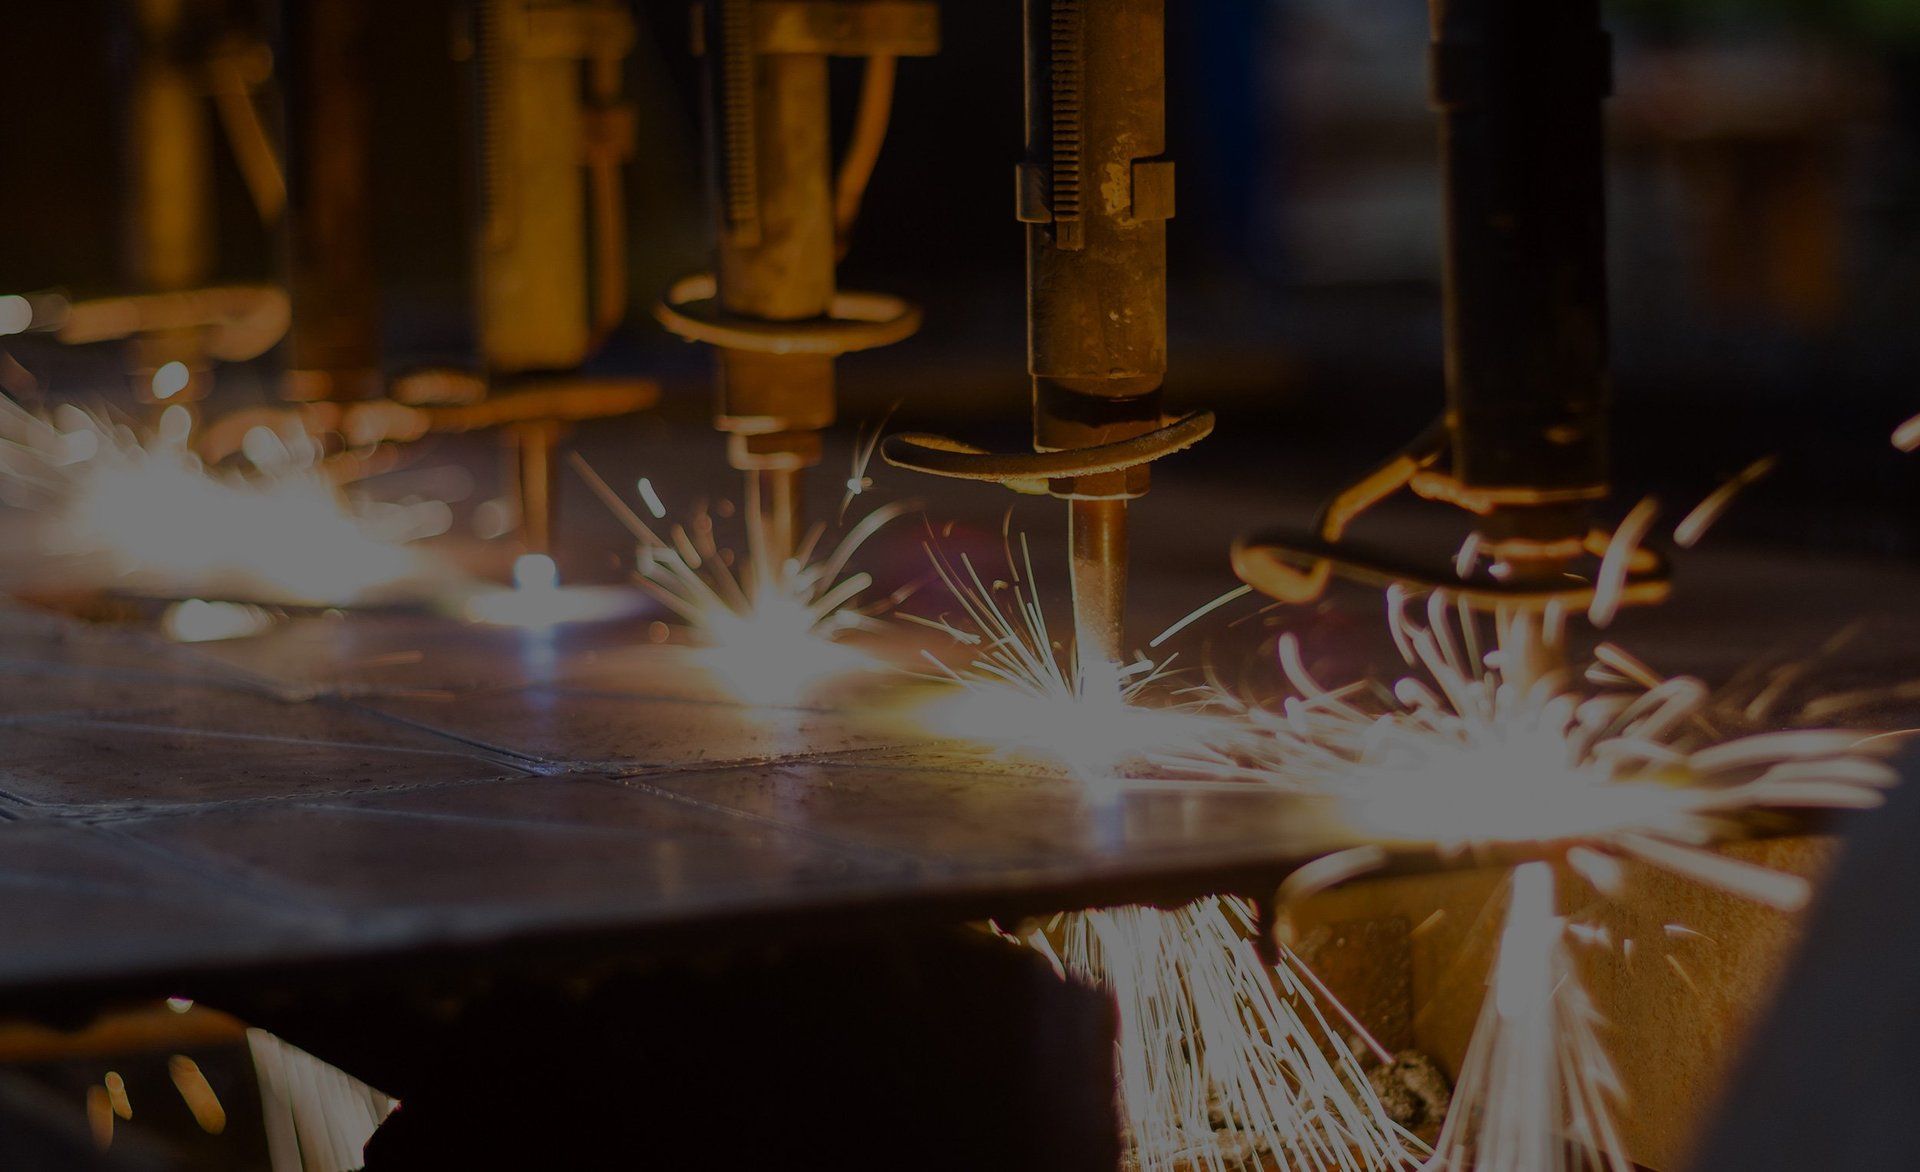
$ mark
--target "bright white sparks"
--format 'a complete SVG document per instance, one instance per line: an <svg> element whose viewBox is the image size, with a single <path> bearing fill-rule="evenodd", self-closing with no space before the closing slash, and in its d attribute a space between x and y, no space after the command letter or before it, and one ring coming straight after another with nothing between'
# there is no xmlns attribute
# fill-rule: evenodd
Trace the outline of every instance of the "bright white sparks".
<svg viewBox="0 0 1920 1172"><path fill-rule="evenodd" d="M544 554L526 554L516 559L512 572L514 590L530 593L539 593L559 589L559 575L557 566L552 557Z"/></svg>
<svg viewBox="0 0 1920 1172"><path fill-rule="evenodd" d="M864 628L867 616L831 605L820 607L816 580L773 577L755 581L742 610L723 605L688 619L705 645L703 661L742 701L764 705L796 702L823 683L853 673L877 668L877 661L858 649L838 641L844 633Z"/></svg>
<svg viewBox="0 0 1920 1172"><path fill-rule="evenodd" d="M442 532L451 521L445 503L353 507L318 467L318 451L287 444L269 432L249 450L253 472L220 471L203 464L189 447L191 415L170 407L157 435L142 435L129 426L65 405L46 419L0 400L0 486L9 502L42 508L48 515L46 553L85 560L130 589L161 594L195 594L287 603L344 604L363 601L388 587L431 576L434 566L405 543Z"/></svg>
<svg viewBox="0 0 1920 1172"><path fill-rule="evenodd" d="M855 632L878 630L883 625L877 616L896 599L864 600L874 581L870 574L851 570L850 562L872 536L911 509L903 504L881 506L851 526L832 548L822 551L827 526L814 524L793 557L778 565L750 553L743 566L719 541L712 514L698 510L689 522L658 529L649 524L576 454L571 462L639 542L638 571L642 587L686 623L701 644L705 664L739 699L758 706L797 703L825 682L879 666L872 657L841 641ZM657 518L666 512L650 481L642 481L641 497ZM749 521L749 544L757 546Z"/></svg>
<svg viewBox="0 0 1920 1172"><path fill-rule="evenodd" d="M1054 928L1059 946L1037 931L1028 940L1075 977L1112 992L1120 1016L1116 1049L1121 1107L1131 1166L1145 1172L1214 1172L1275 1165L1310 1172L1373 1172L1414 1167L1417 1144L1387 1118L1358 1063L1327 1020L1289 952L1276 969L1262 963L1252 943L1252 910L1238 899L1208 899L1171 911L1137 907L1105 909L1060 917Z"/></svg>
<svg viewBox="0 0 1920 1172"><path fill-rule="evenodd" d="M252 605L199 599L195 598L172 604L161 617L161 629L166 638L179 643L211 642L250 637L264 632L274 626L275 618L268 610Z"/></svg>
<svg viewBox="0 0 1920 1172"><path fill-rule="evenodd" d="M1145 1172L1218 1172L1274 1165L1311 1172L1370 1172L1415 1167L1418 1143L1388 1119L1360 1067L1325 1018L1291 953L1274 969L1261 962L1254 946L1251 910L1240 900L1213 897L1170 912L1134 906L1062 915L1048 935L1035 931L1026 940L1069 974L1113 993L1120 1017L1115 1056L1130 1167ZM1087 665L1052 638L1034 583L1031 554L1023 537L1018 560L1008 553L1008 579L988 583L965 555L955 564L928 547L937 572L961 610L956 621L928 621L968 649L968 661L957 669L926 652L941 678L959 689L926 709L925 722L936 731L999 751L1033 757L1067 768L1082 783L1099 784L1125 765L1201 744L1220 731L1210 714L1191 708L1148 707L1139 702L1165 676L1166 666L1141 658L1128 665Z"/></svg>
<svg viewBox="0 0 1920 1172"><path fill-rule="evenodd" d="M1565 668L1563 614L1498 615L1491 637L1471 610L1435 593L1418 609L1399 587L1388 592L1388 629L1411 671L1388 686L1367 680L1330 688L1312 678L1297 640L1283 635L1278 658L1293 692L1278 710L1249 710L1245 729L1200 753L1170 757L1167 766L1211 779L1260 782L1327 797L1371 840L1428 847L1446 856L1508 846L1560 861L1606 896L1620 895L1629 858L1785 911L1800 907L1809 895L1806 881L1710 850L1745 811L1790 807L1855 808L1875 806L1896 776L1875 754L1888 742L1851 731L1805 730L1728 736L1704 683L1661 676L1617 646L1603 644L1578 676ZM1599 1033L1601 1023L1568 954L1569 927L1557 910L1552 864L1540 861L1516 869L1504 935L1431 1172L1625 1172L1630 1167L1612 1118L1622 1089ZM1363 869L1385 859L1379 845L1352 854Z"/></svg>
<svg viewBox="0 0 1920 1172"><path fill-rule="evenodd" d="M929 545L928 553L944 585L960 607L959 622L918 620L943 631L968 649L968 662L956 669L930 653L923 653L936 669L933 677L959 686L957 693L937 698L922 714L931 731L999 751L1038 758L1066 768L1084 781L1108 776L1130 762L1200 744L1214 733L1209 716L1191 708L1149 706L1140 702L1165 676L1170 659L1157 664L1141 657L1128 664L1087 667L1052 637L1036 591L1030 551L1023 535L1017 563L1009 551L1009 579L988 584L964 554L957 566Z"/></svg>
<svg viewBox="0 0 1920 1172"><path fill-rule="evenodd" d="M1624 1091L1599 1033L1602 1022L1579 978L1567 944L1568 926L1556 907L1554 871L1548 863L1528 863L1514 870L1499 951L1443 1129L1427 1172L1629 1172L1632 1167L1612 1118Z"/></svg>
<svg viewBox="0 0 1920 1172"><path fill-rule="evenodd" d="M176 360L165 363L154 372L150 382L151 391L156 401L165 401L187 388L191 380L191 372L185 363Z"/></svg>
<svg viewBox="0 0 1920 1172"><path fill-rule="evenodd" d="M1775 906L1796 907L1805 897L1805 884L1707 850L1724 820L1744 810L1780 807L1862 808L1876 805L1895 776L1858 732L1802 730L1723 739L1709 719L1709 690L1696 679L1660 677L1616 646L1602 646L1584 672L1585 689L1555 664L1561 640L1558 622L1509 624L1499 646L1490 646L1474 615L1437 594L1428 596L1424 623L1414 617L1403 590L1389 591L1389 628L1413 671L1387 688L1369 681L1328 689L1312 678L1291 635L1280 640L1281 664L1295 692L1278 712L1258 708L1248 714L1252 731L1168 764L1210 777L1260 781L1329 796L1343 805L1358 828L1385 841L1430 844L1448 855L1501 844L1574 845L1634 858Z"/></svg>
<svg viewBox="0 0 1920 1172"><path fill-rule="evenodd" d="M32 326L34 314L32 304L27 298L16 294L0 295L0 336L8 336L24 332Z"/></svg>
<svg viewBox="0 0 1920 1172"><path fill-rule="evenodd" d="M395 1099L265 1031L249 1027L246 1036L260 1093L262 1117L272 1168L277 1172L298 1172L355 1168L363 1162L363 1149L379 1125L399 1104Z"/></svg>

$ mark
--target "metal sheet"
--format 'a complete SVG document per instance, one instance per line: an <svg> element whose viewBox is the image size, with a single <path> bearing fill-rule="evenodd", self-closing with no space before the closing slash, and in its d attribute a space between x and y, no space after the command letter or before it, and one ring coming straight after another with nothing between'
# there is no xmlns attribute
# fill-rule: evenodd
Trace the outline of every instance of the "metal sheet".
<svg viewBox="0 0 1920 1172"><path fill-rule="evenodd" d="M889 709L899 685L821 708L753 709L721 700L680 647L638 645L620 628L543 637L397 615L299 618L260 638L190 648L20 612L0 612L0 932L0 992L176 992L268 972L284 983L315 962L313 981L415 954L481 966L506 953L557 942L615 955L691 940L718 941L1050 910L1112 899L1184 898L1258 874L1265 884L1339 841L1308 802L1268 792L1182 794L1148 784L1099 792L927 739Z"/></svg>

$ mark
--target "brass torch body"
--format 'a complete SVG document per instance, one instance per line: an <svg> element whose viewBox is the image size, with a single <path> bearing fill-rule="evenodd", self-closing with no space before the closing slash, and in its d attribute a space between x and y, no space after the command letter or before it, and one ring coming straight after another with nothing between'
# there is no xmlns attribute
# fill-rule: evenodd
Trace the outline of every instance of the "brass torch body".
<svg viewBox="0 0 1920 1172"><path fill-rule="evenodd" d="M727 315L764 322L800 322L827 316L835 295L835 229L829 121L828 57L823 53L755 51L749 0L715 0L709 42L710 120L718 217L716 276L718 304ZM820 460L820 432L835 420L834 358L817 354L778 354L721 347L717 354L715 425L728 435L728 462L747 476L750 515L758 518L763 552L777 564L793 554L804 526L801 474Z"/></svg>
<svg viewBox="0 0 1920 1172"><path fill-rule="evenodd" d="M1027 224L1028 341L1036 451L1065 450L1124 440L1155 430L1162 424L1161 387L1167 367L1166 286L1166 220L1172 215L1172 164L1162 158L1165 145L1164 0L1025 0L1026 156L1018 175L1018 213ZM1146 492L1150 472L1145 464L1121 471L1062 478L1049 483L1053 495L1069 500L1076 636L1082 662L1117 662L1123 654L1126 565L1126 501Z"/></svg>
<svg viewBox="0 0 1920 1172"><path fill-rule="evenodd" d="M586 359L590 350L582 109L580 67L576 57L542 44L527 0L476 0L473 24L482 211L476 253L477 322L482 359L489 376L575 369Z"/></svg>
<svg viewBox="0 0 1920 1172"><path fill-rule="evenodd" d="M620 392L601 398L578 372L622 320L628 303L623 164L633 150L632 108L623 98L623 68L635 36L631 12L615 0L468 0L460 50L471 63L481 212L473 243L475 316L482 378L444 383L477 397L516 384L494 400L536 407L506 426L509 474L518 505L521 544L528 553L551 554L559 497L556 451L574 420L619 412Z"/></svg>

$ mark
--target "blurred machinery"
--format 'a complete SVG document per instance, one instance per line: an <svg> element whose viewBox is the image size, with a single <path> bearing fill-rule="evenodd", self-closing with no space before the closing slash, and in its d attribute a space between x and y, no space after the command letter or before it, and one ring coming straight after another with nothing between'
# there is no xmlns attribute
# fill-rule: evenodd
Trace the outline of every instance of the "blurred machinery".
<svg viewBox="0 0 1920 1172"><path fill-rule="evenodd" d="M834 277L888 126L897 57L930 55L938 49L938 9L926 0L714 0L695 9L694 50L705 58L706 124L716 241L714 271L678 281L656 312L664 326L687 340L707 343L717 350L715 426L728 434L729 463L746 474L750 528L764 565L781 567L797 548L806 525L801 474L820 460L820 434L835 417L834 359L840 354L883 346L910 336L919 326L919 309L887 294L839 291ZM851 141L836 174L831 174L828 62L834 56L865 57L865 75Z"/></svg>
<svg viewBox="0 0 1920 1172"><path fill-rule="evenodd" d="M196 447L212 463L232 456L255 427L300 434L327 455L356 454L437 431L500 429L508 440L523 547L543 555L551 548L556 474L554 447L575 421L631 413L657 401L656 384L644 379L588 377L580 372L625 317L629 281L622 168L633 152L633 110L622 97L622 69L636 34L630 8L608 0L472 0L454 50L472 65L480 216L474 253L478 369L417 369L389 380L382 350L372 150L376 104L370 60L378 7L369 0L282 0L276 45L235 30L225 10L184 0L134 0L127 10L137 50L129 107L130 260L139 294L94 302L42 294L10 300L8 331L49 330L73 344L132 337L131 369L138 394L148 402L185 403L206 395L210 359L253 359L287 338L282 394L293 410L262 407L231 413L198 429ZM261 218L284 226L286 285L204 286L212 268L212 181L203 97L210 93ZM256 104L277 68L284 115L277 148ZM355 458L339 474L351 478L365 463Z"/></svg>
<svg viewBox="0 0 1920 1172"><path fill-rule="evenodd" d="M350 447L380 440L410 440L428 432L501 428L508 442L523 552L544 555L552 551L557 471L553 450L573 422L642 410L658 398L648 379L583 377L580 370L623 319L629 298L622 166L633 152L633 110L622 97L622 68L634 41L633 17L627 7L607 1L472 0L456 39L455 54L472 64L479 213L474 252L475 311L479 340L479 370L437 368L411 371L392 380L389 404L375 401L382 388L368 162L372 101L365 67L375 8L368 0L287 0L288 56L297 66L288 88L294 326L286 387L288 398L324 408L305 413L310 426L336 427Z"/></svg>
<svg viewBox="0 0 1920 1172"><path fill-rule="evenodd" d="M283 0L278 53L198 13L194 0L130 0L139 49L132 91L135 295L92 303L43 294L0 302L0 329L57 328L65 341L135 338L130 367L148 399L170 405L204 395L209 360L258 356L288 334L284 407L232 414L199 430L209 459L238 451L253 427L293 427L346 454L447 431L499 429L509 438L527 553L552 549L556 445L573 422L643 409L657 397L652 383L583 373L628 309L625 166L635 146L622 69L635 37L632 6L612 0L469 0L456 52L472 66L480 219L474 236L476 364L389 374L381 340L370 143L377 105L368 66L375 0ZM979 1167L1024 1151L1033 1167L1114 1166L1106 1005L987 938L908 935L890 920L857 950L835 937L715 967L654 964L638 977L554 980L576 956L531 966L530 990L490 981L457 1004L413 990L287 1014L287 1031L334 1042L413 1107L383 1139L393 1167L459 1133L482 1161L502 1151L499 1132L469 1126L477 1102L534 1158L620 1127L648 1142L710 1146L711 1131L673 1126L763 1101L781 1112L742 1133L790 1154L793 1129L810 1123L837 1147L863 1127L879 1151L963 1132ZM1482 607L1538 612L1593 599L1611 539L1593 520L1611 490L1600 102L1611 83L1597 0L1433 0L1432 100L1440 113L1446 189L1446 411L1413 443L1331 501L1310 533L1261 533L1234 549L1235 571L1260 591L1292 602L1317 598L1334 575L1447 589ZM1025 225L1033 452L995 453L935 435L897 435L884 449L894 465L1067 500L1079 676L1108 672L1124 657L1129 502L1147 492L1152 462L1207 437L1211 413L1167 414L1167 220L1174 214L1173 165L1165 157L1164 0L1025 0L1026 157L1017 169L1017 216ZM839 290L835 271L887 130L896 59L936 52L938 8L927 0L708 0L696 10L694 49L703 57L716 238L714 270L678 281L656 312L667 329L716 350L716 424L746 485L757 561L779 567L805 542L802 482L836 413L835 358L904 339L919 326L918 310L895 296ZM1300 949L1392 1047L1420 1046L1454 1067L1483 987L1478 971L1428 997L1439 964L1470 955L1466 913L1432 929L1436 884L1447 907L1478 908L1498 876L1466 875L1345 889L1296 914ZM212 286L204 95L210 94L262 219L286 223L287 286ZM1445 564L1348 540L1355 521L1401 489L1472 518L1471 556ZM659 803L664 875L605 884L621 896L681 893L682 796L594 781L584 801ZM835 171L830 130L829 59L866 59L851 141ZM544 789L537 819L398 814L435 830L543 833L559 820ZM1629 547L1617 586L1623 601L1656 601L1669 587L1661 558ZM975 1099L921 1094L887 1062L932 1054ZM721 804L709 844L750 825L741 859L759 859L772 818ZM538 883L566 877L585 834L520 862ZM638 1097L624 1078L636 1035L668 1057ZM850 1041L864 1057L855 1089L810 1077ZM277 69L287 111L279 150L255 104ZM801 875L853 831L833 826L802 838ZM1078 1033L1036 1058L1009 1021ZM1778 950L1724 966L1737 993L1770 969ZM304 792L299 778L252 804L275 816ZM1252 830L1278 844L1304 813L1292 807ZM1743 948L1738 922L1721 934L1711 908L1687 921ZM773 1049L785 1044L789 1064L712 1059ZM435 902L449 897L425 854L415 863ZM376 952L378 979L420 974ZM580 1120L524 1109L536 1092ZM609 827L597 804L578 820L598 839ZM324 858L328 883L364 879ZM1668 1002L1631 993L1649 1022ZM944 790L928 799L933 822L952 809ZM461 920L433 901L428 927ZM609 866L646 853L622 841ZM1211 826L1183 809L1174 824Z"/></svg>
<svg viewBox="0 0 1920 1172"><path fill-rule="evenodd" d="M1610 47L1595 0L1541 5L1519 0L1435 0L1430 65L1431 99L1440 116L1446 222L1444 285L1447 405L1443 416L1411 444L1328 502L1310 534L1269 532L1241 541L1234 550L1235 571L1258 590L1291 602L1317 598L1334 572L1375 584L1398 582L1448 589L1484 606L1588 605L1610 535L1594 527L1593 508L1609 496L1604 184L1601 101L1611 89ZM1402 489L1471 514L1478 541L1455 565L1432 565L1346 540L1347 529L1367 511ZM1621 588L1623 601L1656 601L1668 589L1664 564L1652 551L1634 550Z"/></svg>
<svg viewBox="0 0 1920 1172"><path fill-rule="evenodd" d="M217 267L218 247L214 190L215 148L210 134L209 99L262 223L273 226L287 203L285 182L258 103L273 71L273 55L263 37L217 0L127 0L122 13L132 60L125 96L128 128L123 159L126 205L124 245L126 294L75 300L56 290L19 298L3 332L47 331L71 345L129 340L127 367L136 400L159 407L194 404L207 394L212 362L252 360L275 346L288 331L288 295L276 285L211 283Z"/></svg>
<svg viewBox="0 0 1920 1172"><path fill-rule="evenodd" d="M636 35L629 6L606 0L548 4L534 0L475 0L460 55L474 62L481 213L476 242L476 310L484 384L476 385L439 370L397 380L394 396L406 404L433 407L428 426L449 431L499 426L510 444L523 545L528 553L551 553L557 483L556 445L574 422L642 410L658 398L650 380L584 376L580 370L622 322L628 307L627 212L622 169L634 152L634 110L623 97L622 72Z"/></svg>
<svg viewBox="0 0 1920 1172"><path fill-rule="evenodd" d="M884 455L893 464L938 475L1003 483L1019 492L1045 492L1068 501L1076 645L1080 671L1107 671L1123 659L1128 501L1146 493L1151 461L1196 443L1212 429L1212 414L1200 411L1169 421L1160 394L1166 368L1166 222L1174 212L1173 163L1165 158L1164 1L1136 0L1093 5L1079 0L1027 0L1025 7L1027 154L1017 173L1017 215L1027 226L1029 366L1033 381L1033 454L995 454L935 435L903 434L888 440Z"/></svg>
<svg viewBox="0 0 1920 1172"><path fill-rule="evenodd" d="M1843 47L1761 42L1730 47L1650 45L1623 63L1622 93L1614 109L1612 142L1632 159L1669 164L1688 213L1687 267L1691 281L1719 317L1755 316L1816 336L1841 324L1847 296L1848 237L1859 231L1846 214L1854 168L1847 159L1848 128L1880 120L1891 88L1874 63Z"/></svg>

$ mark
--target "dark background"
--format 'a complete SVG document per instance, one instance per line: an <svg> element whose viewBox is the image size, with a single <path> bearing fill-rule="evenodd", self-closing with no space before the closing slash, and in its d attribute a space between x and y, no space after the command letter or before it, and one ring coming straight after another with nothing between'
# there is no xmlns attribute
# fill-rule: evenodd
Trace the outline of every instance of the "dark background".
<svg viewBox="0 0 1920 1172"><path fill-rule="evenodd" d="M1888 446L1889 429L1920 407L1920 153L1920 4L1909 0L1634 0L1609 7L1617 50L1610 188L1619 475L1623 498L1651 488L1683 502L1770 451L1782 466L1728 522L1728 531L1818 549L1907 554L1920 545L1920 467ZM1424 102L1425 5L1416 0L1170 0L1170 151L1181 171L1172 236L1173 400L1222 412L1212 457L1165 475L1231 478L1317 496L1418 429L1439 406L1439 206L1432 121ZM927 306L927 328L909 343L843 363L847 418L866 417L898 402L900 421L953 424L978 437L1018 444L1024 424L1022 232L1012 218L1011 171L1020 151L1019 25L1015 0L945 4L942 56L902 62L893 129L842 277L847 286L895 290ZM0 288L111 292L121 283L120 104L128 58L120 8L109 0L8 5L0 60ZM390 365L465 354L469 139L447 0L384 4L377 44L377 198ZM704 411L704 356L658 330L643 308L672 276L705 266L695 77L680 0L639 0L644 34L628 76L643 113L639 156L630 170L636 313L599 365L661 375L688 419ZM238 280L276 272L278 243L255 222L228 152L215 136L222 214L220 277ZM55 396L120 394L113 353L60 352L27 338L11 349ZM847 62L837 77L837 113L851 111L859 66ZM233 375L221 396L259 395L264 379ZM242 19L271 27L259 5L230 0Z"/></svg>

